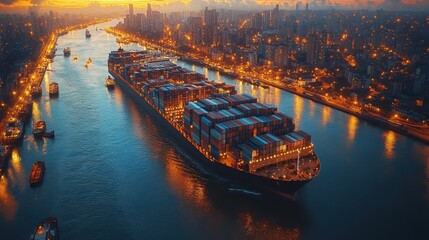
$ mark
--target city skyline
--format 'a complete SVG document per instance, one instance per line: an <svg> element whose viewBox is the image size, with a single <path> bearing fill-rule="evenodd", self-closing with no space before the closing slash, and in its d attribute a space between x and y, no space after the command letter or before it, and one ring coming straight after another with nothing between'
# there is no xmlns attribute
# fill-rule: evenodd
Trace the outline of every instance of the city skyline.
<svg viewBox="0 0 429 240"><path fill-rule="evenodd" d="M17 12L25 10L29 7L39 7L59 10L74 9L83 9L96 6L107 7L126 8L129 4L133 4L137 8L145 8L148 3L159 8L163 11L177 11L178 7L182 10L201 10L206 6L213 8L225 8L239 10L258 10L270 8L278 4L280 8L288 10L296 10L294 9L305 10L307 3L310 10L340 9L350 10L365 9L373 10L377 9L409 11L418 11L423 12L428 11L429 2L421 0L362 0L358 1L346 0L311 0L307 1L297 0L282 1L254 0L247 1L243 0L229 0L225 1L209 0L204 1L190 0L178 0L156 1L147 0L145 1L134 1L111 0L93 1L89 0L79 1L41 0L0 0L0 13L9 12Z"/></svg>
<svg viewBox="0 0 429 240"><path fill-rule="evenodd" d="M141 239L418 239L428 236L429 188L429 12L422 0L409 2L407 6L420 6L421 11L394 11L384 7L362 9L369 0L359 1L353 9L342 0L343 7L326 7L330 0L290 2L248 0L246 6L243 0L136 1L114 6L113 2L70 1L68 7L59 1L26 1L0 0L0 72L0 230L3 239L60 239ZM384 0L374 0L380 7ZM21 10L12 12L19 5Z"/></svg>

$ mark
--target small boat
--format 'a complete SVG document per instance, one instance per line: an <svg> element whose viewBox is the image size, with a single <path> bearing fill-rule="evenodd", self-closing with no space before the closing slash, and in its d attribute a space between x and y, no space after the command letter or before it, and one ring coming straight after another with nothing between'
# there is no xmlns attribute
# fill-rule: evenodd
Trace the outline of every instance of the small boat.
<svg viewBox="0 0 429 240"><path fill-rule="evenodd" d="M115 82L113 78L109 76L106 78L105 85L108 89L113 89L115 86Z"/></svg>
<svg viewBox="0 0 429 240"><path fill-rule="evenodd" d="M78 60L78 56L75 54L73 59L76 61Z"/></svg>
<svg viewBox="0 0 429 240"><path fill-rule="evenodd" d="M85 34L86 38L90 38L91 36L91 34L88 29L86 29Z"/></svg>
<svg viewBox="0 0 429 240"><path fill-rule="evenodd" d="M45 168L45 164L44 162L40 160L41 161L34 162L32 166L31 174L29 179L30 185L31 186L33 187L38 185L42 182L44 174Z"/></svg>
<svg viewBox="0 0 429 240"><path fill-rule="evenodd" d="M37 129L42 130L40 131L45 132L46 128L46 122L44 121L40 121L42 120L35 122L33 125L33 131Z"/></svg>
<svg viewBox="0 0 429 240"><path fill-rule="evenodd" d="M54 96L59 94L59 90L58 83L54 82L50 84L49 87L49 94L50 96Z"/></svg>
<svg viewBox="0 0 429 240"><path fill-rule="evenodd" d="M33 233L30 237L30 240L57 240L59 239L58 232L58 223L56 218L54 217L47 217L38 224Z"/></svg>
<svg viewBox="0 0 429 240"><path fill-rule="evenodd" d="M40 86L32 86L31 90L31 94L33 97L37 97L41 96L42 92L42 87Z"/></svg>
<svg viewBox="0 0 429 240"><path fill-rule="evenodd" d="M69 57L71 54L71 49L69 47L65 47L67 48L64 48L63 52L65 57Z"/></svg>
<svg viewBox="0 0 429 240"><path fill-rule="evenodd" d="M92 63L92 59L89 57L86 62L88 64Z"/></svg>
<svg viewBox="0 0 429 240"><path fill-rule="evenodd" d="M45 121L38 121L33 124L33 135L37 137L39 137L43 136L43 133L44 135L46 129L46 125Z"/></svg>
<svg viewBox="0 0 429 240"><path fill-rule="evenodd" d="M88 64L86 64L85 63L84 68L88 68Z"/></svg>
<svg viewBox="0 0 429 240"><path fill-rule="evenodd" d="M55 137L55 133L53 129L51 132L44 132L42 136L45 138L51 138Z"/></svg>

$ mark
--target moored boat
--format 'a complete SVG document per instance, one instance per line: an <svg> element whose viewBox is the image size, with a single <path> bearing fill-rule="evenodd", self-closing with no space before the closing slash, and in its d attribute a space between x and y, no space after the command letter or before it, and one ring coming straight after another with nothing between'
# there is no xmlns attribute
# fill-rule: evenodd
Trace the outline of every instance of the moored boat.
<svg viewBox="0 0 429 240"><path fill-rule="evenodd" d="M115 86L115 82L113 78L109 76L108 76L105 81L105 86L109 89L113 89Z"/></svg>
<svg viewBox="0 0 429 240"><path fill-rule="evenodd" d="M63 53L65 57L69 57L71 54L71 49L69 47L65 47L67 48L64 48Z"/></svg>
<svg viewBox="0 0 429 240"><path fill-rule="evenodd" d="M33 97L37 97L41 96L42 92L42 87L40 86L32 86L31 90L31 94Z"/></svg>
<svg viewBox="0 0 429 240"><path fill-rule="evenodd" d="M50 84L49 87L49 95L51 96L55 96L59 94L59 88L58 83L54 82Z"/></svg>
<svg viewBox="0 0 429 240"><path fill-rule="evenodd" d="M58 226L58 222L56 218L54 217L47 217L40 222L34 230L33 234L30 236L30 240L58 240L59 238Z"/></svg>
<svg viewBox="0 0 429 240"><path fill-rule="evenodd" d="M39 160L39 161L33 163L31 172L29 180L30 184L30 186L36 186L40 184L43 180L45 168L45 164L44 161Z"/></svg>
<svg viewBox="0 0 429 240"><path fill-rule="evenodd" d="M2 137L2 140L3 144L10 145L12 145L23 139L24 133L24 124L20 121L10 121L12 122L8 122L6 126L6 130Z"/></svg>
<svg viewBox="0 0 429 240"><path fill-rule="evenodd" d="M44 135L46 129L46 125L45 121L40 121L42 120L35 122L33 125L33 130L32 132L34 136L39 137L43 136L43 133Z"/></svg>

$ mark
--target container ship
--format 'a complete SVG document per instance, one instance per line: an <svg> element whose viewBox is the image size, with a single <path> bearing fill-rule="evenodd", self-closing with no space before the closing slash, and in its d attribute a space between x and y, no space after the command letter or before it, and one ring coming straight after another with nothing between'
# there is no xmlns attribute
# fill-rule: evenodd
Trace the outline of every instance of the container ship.
<svg viewBox="0 0 429 240"><path fill-rule="evenodd" d="M320 168L320 161L314 151L314 147L311 141L311 136L303 131L295 130L295 126L291 117L277 111L275 106L258 102L256 98L247 94L237 94L234 86L219 82L207 80L203 75L178 66L167 60L153 57L148 51L125 51L121 48L116 51L112 51L109 55L108 64L109 72L114 78L116 82L137 105L140 109L148 114L192 155L192 159L210 168L215 173L227 178L232 184L249 188L263 192L274 193L293 197L296 191L318 175Z"/></svg>

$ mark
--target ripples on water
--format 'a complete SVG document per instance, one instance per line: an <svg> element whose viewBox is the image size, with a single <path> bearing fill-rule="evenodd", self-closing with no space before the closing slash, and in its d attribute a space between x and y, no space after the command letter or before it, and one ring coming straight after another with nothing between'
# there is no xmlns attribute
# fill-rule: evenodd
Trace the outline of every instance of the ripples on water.
<svg viewBox="0 0 429 240"><path fill-rule="evenodd" d="M246 92L258 97L260 101L276 105L280 111L294 117L297 128L310 132L322 162L322 170L319 176L299 191L297 201L260 198L228 190L230 183L198 165L176 142L147 115L139 110L117 87L111 92L104 87L104 80L107 75L107 56L110 51L118 48L115 38L91 27L92 39L84 39L84 30L74 31L58 40L58 55L68 45L72 50L71 58L56 56L44 78L42 97L33 102L33 120L28 123L23 144L14 150L6 175L0 181L0 231L6 239L27 239L39 220L49 215L58 216L62 239L246 239L313 239L392 238L404 236L405 229L415 229L408 236L423 232L428 215L429 153L427 146L393 132L381 130L356 118L294 95L273 88L265 89L234 81L207 69L178 61L179 65L204 73L211 79L222 80L235 85L240 93ZM32 162L40 159L46 161L46 172L43 184L37 188L29 188L28 179ZM31 124L40 118L46 121L48 130L55 130L55 139L35 139L31 134ZM59 82L60 93L58 98L52 99L46 94L49 83ZM83 66L88 56L93 61L86 70ZM125 49L139 49L136 44ZM75 54L79 55L76 62L72 58Z"/></svg>

